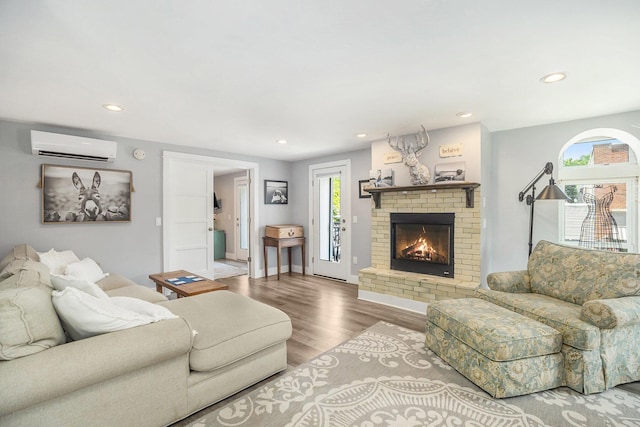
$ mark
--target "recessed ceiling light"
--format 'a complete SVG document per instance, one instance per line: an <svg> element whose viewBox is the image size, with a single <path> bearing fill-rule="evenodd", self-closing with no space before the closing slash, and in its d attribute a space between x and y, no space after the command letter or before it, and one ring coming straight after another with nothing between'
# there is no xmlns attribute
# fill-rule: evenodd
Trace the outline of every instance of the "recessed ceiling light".
<svg viewBox="0 0 640 427"><path fill-rule="evenodd" d="M564 72L556 72L543 76L540 80L540 82L545 83L552 83L560 81L565 79L566 77L566 73Z"/></svg>
<svg viewBox="0 0 640 427"><path fill-rule="evenodd" d="M469 112L460 112L456 114L457 117L464 118L468 118L472 116L473 114Z"/></svg>
<svg viewBox="0 0 640 427"><path fill-rule="evenodd" d="M287 140L281 139L276 141L278 142L276 143L281 144L287 144Z"/></svg>
<svg viewBox="0 0 640 427"><path fill-rule="evenodd" d="M367 136L367 134L365 133L360 133L356 134L356 137L361 138L363 138Z"/></svg>
<svg viewBox="0 0 640 427"><path fill-rule="evenodd" d="M104 104L103 107L104 108L110 111L115 112L120 112L124 110L121 106L114 104Z"/></svg>

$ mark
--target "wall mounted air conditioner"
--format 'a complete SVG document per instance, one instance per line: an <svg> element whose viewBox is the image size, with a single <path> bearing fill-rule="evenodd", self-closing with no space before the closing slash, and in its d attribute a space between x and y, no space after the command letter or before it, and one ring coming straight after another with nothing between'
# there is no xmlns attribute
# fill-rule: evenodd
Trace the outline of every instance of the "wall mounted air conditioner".
<svg viewBox="0 0 640 427"><path fill-rule="evenodd" d="M46 132L31 130L31 140L32 152L34 155L104 162L114 162L116 158L117 148L116 142L69 135Z"/></svg>

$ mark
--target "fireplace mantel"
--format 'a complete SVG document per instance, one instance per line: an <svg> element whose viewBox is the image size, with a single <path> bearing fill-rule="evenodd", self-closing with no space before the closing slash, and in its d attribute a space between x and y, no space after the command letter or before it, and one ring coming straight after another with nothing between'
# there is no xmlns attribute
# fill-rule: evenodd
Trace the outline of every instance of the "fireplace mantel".
<svg viewBox="0 0 640 427"><path fill-rule="evenodd" d="M380 187L368 187L364 189L372 194L376 210L380 208L380 203L381 193L388 192L401 192L405 193L411 191L427 190L450 189L463 189L466 193L466 208L474 208L474 189L480 186L480 183L470 182L448 182L435 184L404 186Z"/></svg>

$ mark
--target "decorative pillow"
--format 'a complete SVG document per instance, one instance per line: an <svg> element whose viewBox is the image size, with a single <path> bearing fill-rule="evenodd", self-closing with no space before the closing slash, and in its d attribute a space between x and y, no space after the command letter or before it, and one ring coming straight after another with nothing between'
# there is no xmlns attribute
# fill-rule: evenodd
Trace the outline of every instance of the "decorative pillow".
<svg viewBox="0 0 640 427"><path fill-rule="evenodd" d="M69 250L61 251L57 251L52 248L48 252L38 253L41 262L49 267L51 273L56 274L64 274L65 267L69 264L80 261L73 251Z"/></svg>
<svg viewBox="0 0 640 427"><path fill-rule="evenodd" d="M9 289L0 291L0 360L9 360L33 354L47 349L65 342L65 335L51 301L51 290L43 286L34 286Z"/></svg>
<svg viewBox="0 0 640 427"><path fill-rule="evenodd" d="M14 248L0 261L0 280L4 279L8 277L13 274L10 269L7 269L9 265L15 261L22 262L28 260L39 261L39 257L37 252L33 248L25 244L14 246Z"/></svg>
<svg viewBox="0 0 640 427"><path fill-rule="evenodd" d="M0 289L37 286L45 286L51 289L50 275L48 267L41 263L27 258L18 258L11 261L3 270L7 275L0 275Z"/></svg>
<svg viewBox="0 0 640 427"><path fill-rule="evenodd" d="M132 311L141 315L148 316L155 321L163 320L178 317L165 307L143 300L136 298L120 296L110 298L111 302L119 307Z"/></svg>
<svg viewBox="0 0 640 427"><path fill-rule="evenodd" d="M154 317L144 314L140 314L119 306L108 300L100 299L72 287L68 287L62 291L53 291L52 296L53 304L61 320L65 330L73 340L77 340L101 334L143 325L165 319L176 318L168 309L163 315L159 310Z"/></svg>
<svg viewBox="0 0 640 427"><path fill-rule="evenodd" d="M100 299L109 299L109 296L96 284L84 279L80 279L73 276L66 276L51 274L51 282L54 288L59 291L62 291L68 287L72 287L80 290Z"/></svg>
<svg viewBox="0 0 640 427"><path fill-rule="evenodd" d="M93 283L97 282L107 276L102 270L98 264L90 258L84 258L83 260L66 265L63 274L69 276L73 276L79 279L83 279Z"/></svg>

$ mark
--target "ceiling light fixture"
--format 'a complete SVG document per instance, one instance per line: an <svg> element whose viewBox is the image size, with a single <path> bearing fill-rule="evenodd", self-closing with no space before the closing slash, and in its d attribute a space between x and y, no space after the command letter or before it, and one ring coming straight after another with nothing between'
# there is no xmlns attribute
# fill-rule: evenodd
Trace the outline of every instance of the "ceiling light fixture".
<svg viewBox="0 0 640 427"><path fill-rule="evenodd" d="M460 112L456 114L457 117L462 118L468 118L472 116L473 114L469 112Z"/></svg>
<svg viewBox="0 0 640 427"><path fill-rule="evenodd" d="M367 134L365 133L360 133L356 134L356 137L361 138L363 138L367 136Z"/></svg>
<svg viewBox="0 0 640 427"><path fill-rule="evenodd" d="M114 104L104 104L103 107L104 108L107 110L114 112L120 112L124 110L121 106Z"/></svg>
<svg viewBox="0 0 640 427"><path fill-rule="evenodd" d="M548 84L549 83L554 83L565 79L566 77L566 73L564 72L556 72L543 76L540 80L540 82Z"/></svg>
<svg viewBox="0 0 640 427"><path fill-rule="evenodd" d="M287 144L287 140L281 139L276 141L278 142L276 143L281 144Z"/></svg>

